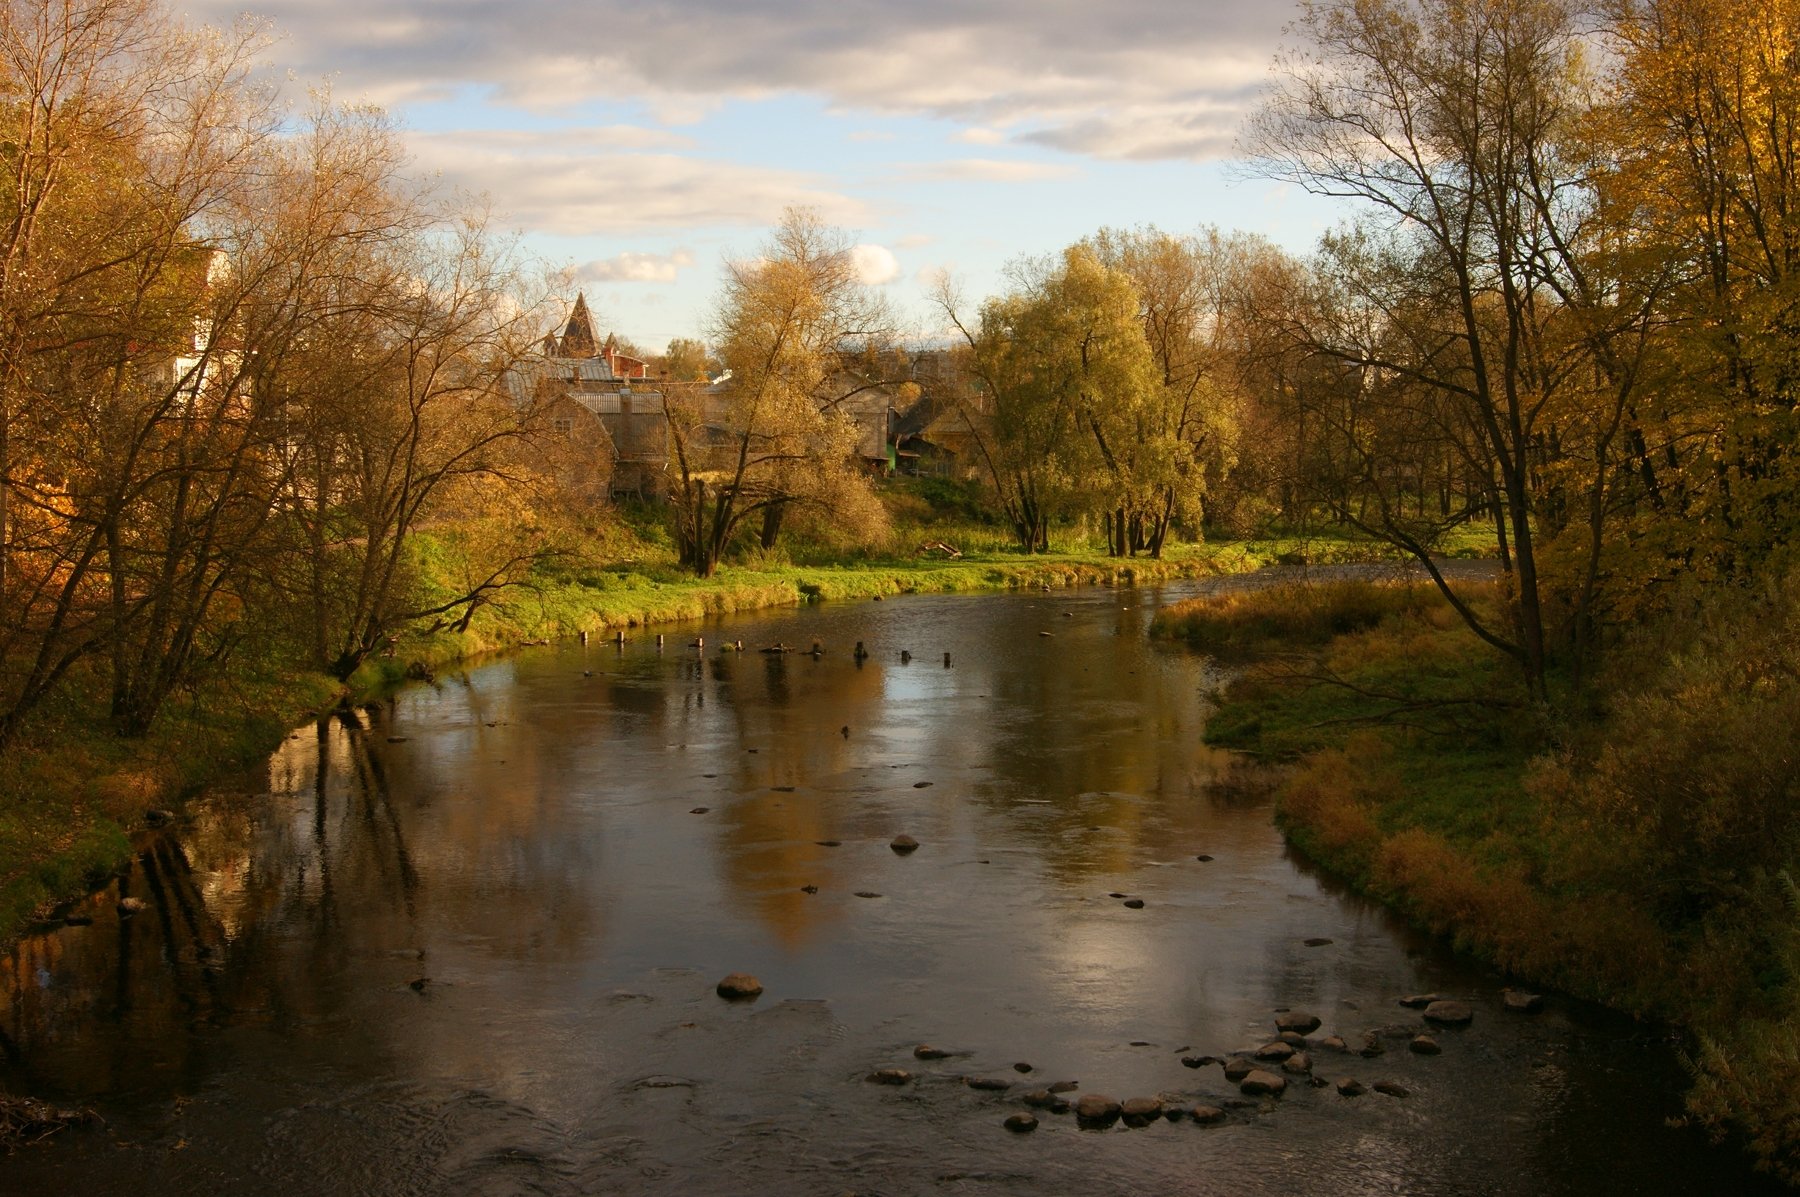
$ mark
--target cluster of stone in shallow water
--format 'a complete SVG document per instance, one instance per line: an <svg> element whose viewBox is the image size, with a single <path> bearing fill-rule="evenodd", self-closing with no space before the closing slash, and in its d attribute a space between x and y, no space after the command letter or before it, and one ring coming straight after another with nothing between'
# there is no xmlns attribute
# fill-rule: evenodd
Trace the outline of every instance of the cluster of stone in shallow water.
<svg viewBox="0 0 1800 1197"><path fill-rule="evenodd" d="M1340 1096L1351 1099L1373 1092L1404 1100L1412 1091L1398 1079L1386 1078L1367 1084L1352 1076L1321 1076L1314 1055L1373 1059L1386 1053L1385 1039L1404 1038L1413 1054L1430 1057L1443 1051L1432 1030L1469 1027L1475 1016L1471 1004L1430 993L1399 998L1399 1005L1419 1010L1424 1024L1397 1025L1365 1031L1355 1048L1338 1034L1310 1040L1322 1024L1318 1017L1300 1010L1276 1011L1276 1037L1260 1046L1225 1057L1182 1055L1181 1063L1193 1070L1220 1064L1226 1081L1236 1086L1243 1097L1196 1101L1192 1096L1163 1094L1119 1100L1096 1092L1068 1098L1080 1085L1076 1080L1062 1081L1024 1093L1021 1100L1028 1110L1009 1113L1002 1126L1021 1135L1035 1130L1040 1123L1034 1111L1073 1116L1082 1128L1103 1129L1119 1123L1141 1128L1161 1119L1215 1125L1228 1121L1234 1110L1262 1108L1266 1101L1282 1096L1292 1082L1314 1088L1334 1087ZM884 1067L867 1074L868 1083L903 1087L914 1082L914 1074L901 1067ZM1018 1082L1004 1077L968 1076L961 1079L972 1090L1010 1093ZM1541 1009L1541 996L1508 989L1502 995L1506 1009L1528 1013ZM941 1061L958 1053L920 1044L912 1054L921 1061ZM1023 1061L1012 1067L1024 1075L1035 1070Z"/></svg>

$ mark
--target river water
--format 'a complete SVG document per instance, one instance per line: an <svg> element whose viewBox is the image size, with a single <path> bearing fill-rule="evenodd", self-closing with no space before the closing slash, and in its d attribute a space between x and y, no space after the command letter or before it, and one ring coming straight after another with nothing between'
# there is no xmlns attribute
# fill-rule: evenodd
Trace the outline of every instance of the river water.
<svg viewBox="0 0 1800 1197"><path fill-rule="evenodd" d="M1331 885L1283 847L1265 797L1229 781L1230 760L1200 744L1217 676L1205 660L1146 640L1156 604L1219 582L1156 589L898 598L696 624L613 644L540 648L400 692L381 706L297 730L261 770L194 803L175 829L146 838L130 875L72 912L95 921L27 936L6 959L0 990L4 1087L98 1110L105 1121L0 1159L0 1192L26 1194L1296 1194L1678 1194L1762 1192L1738 1156L1665 1124L1680 1109L1681 1069L1667 1036L1553 996L1536 1016L1505 1012L1498 978ZM1320 1078L1399 1081L1410 1096L1345 1096L1295 1076L1286 1096L1235 1105L1219 1126L1186 1121L1092 1130L1046 1111L1035 1134L1002 1129L1026 1090L1078 1080L1078 1092L1220 1104L1240 1097L1215 1064L1189 1069L1181 1059L1259 1046L1285 1007L1309 1009L1354 1046L1381 1031L1384 1055L1311 1051ZM1395 999L1430 990L1469 1000L1476 1017L1429 1058L1406 1049L1419 1017ZM760 999L729 1004L713 986L736 970L761 978ZM890 1066L913 1073L900 1087L864 1079ZM1013 1081L1004 1093L969 1088L970 1076ZM954 1054L920 1062L921 1042ZM122 895L147 907L121 918ZM755 652L783 640L801 653Z"/></svg>

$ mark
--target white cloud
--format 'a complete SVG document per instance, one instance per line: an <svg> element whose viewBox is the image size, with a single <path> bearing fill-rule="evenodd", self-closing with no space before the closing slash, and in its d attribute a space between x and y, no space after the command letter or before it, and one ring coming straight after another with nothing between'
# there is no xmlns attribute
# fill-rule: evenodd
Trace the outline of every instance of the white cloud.
<svg viewBox="0 0 1800 1197"><path fill-rule="evenodd" d="M997 130L978 126L961 129L952 136L952 140L960 143L990 146L1004 144L1007 135Z"/></svg>
<svg viewBox="0 0 1800 1197"><path fill-rule="evenodd" d="M903 236L895 241L896 247L902 249L915 249L931 244L937 240L936 235L920 233L915 233Z"/></svg>
<svg viewBox="0 0 1800 1197"><path fill-rule="evenodd" d="M834 109L931 116L971 127L964 140L983 145L996 128L1097 157L1206 157L1219 154L1262 78L1290 13L1284 5L1171 4L1166 0L1112 0L1104 5L1017 0L910 0L908 4L848 5L838 0L725 0L518 0L508 5L441 0L421 19L417 0L266 0L260 7L288 35L272 56L303 79L335 77L339 93L396 105L490 87L500 101L555 112L594 98L642 103L661 122L692 122L727 100L804 93L823 97ZM199 18L229 23L241 0L189 0Z"/></svg>
<svg viewBox="0 0 1800 1197"><path fill-rule="evenodd" d="M890 142L895 140L895 136L892 132L873 130L859 130L847 134L847 140L856 143L867 143Z"/></svg>
<svg viewBox="0 0 1800 1197"><path fill-rule="evenodd" d="M862 203L825 187L821 180L798 172L663 153L620 153L571 142L559 134L446 132L410 135L409 143L421 168L437 171L449 184L491 196L502 221L541 232L575 236L632 234L669 228L726 225L760 227L774 223L787 206L797 204L815 207L832 224L866 224L870 213Z"/></svg>
<svg viewBox="0 0 1800 1197"><path fill-rule="evenodd" d="M900 277L901 269L896 256L889 250L881 245L864 243L853 246L851 250L851 258L859 280L866 285L877 286L892 282Z"/></svg>
<svg viewBox="0 0 1800 1197"><path fill-rule="evenodd" d="M911 178L933 181L957 181L1011 183L1037 182L1072 177L1080 172L1072 165L1013 160L979 159L954 159L941 162L911 165L905 172Z"/></svg>
<svg viewBox="0 0 1800 1197"><path fill-rule="evenodd" d="M696 260L690 251L679 249L670 254L660 255L651 253L623 252L611 258L591 262L577 269L575 274L582 279L597 282L668 283L677 279L680 270L692 266Z"/></svg>

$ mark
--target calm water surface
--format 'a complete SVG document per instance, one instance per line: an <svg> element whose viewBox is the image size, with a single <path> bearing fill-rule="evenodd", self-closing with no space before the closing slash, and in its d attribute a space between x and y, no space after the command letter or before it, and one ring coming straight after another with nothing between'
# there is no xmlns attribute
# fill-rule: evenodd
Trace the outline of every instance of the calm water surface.
<svg viewBox="0 0 1800 1197"><path fill-rule="evenodd" d="M1153 607L1201 584L1165 590L903 598L698 625L627 643L538 649L398 694L384 706L296 731L258 774L201 801L175 831L149 840L127 879L77 910L96 921L25 939L0 976L0 1074L9 1089L96 1107L107 1122L0 1160L0 1192L27 1194L897 1194L946 1193L1692 1194L1762 1191L1738 1159L1664 1123L1679 1110L1680 1070L1665 1037L1554 998L1540 1016L1507 1014L1497 977L1452 956L1327 883L1284 849L1263 799L1221 783L1229 761L1199 743L1216 679L1205 661L1146 642ZM1346 1098L1302 1083L1211 1128L1187 1122L1089 1132L1053 1114L1029 1137L1001 1129L1025 1090L1072 1079L1086 1092L1218 1102L1238 1096L1216 1067L1184 1068L1180 1057L1256 1047L1281 1007L1306 1007L1347 1039L1386 1029L1384 1056L1312 1052L1320 1076L1402 1081L1412 1096ZM1405 1049L1417 1016L1394 999L1432 989L1471 1000L1477 1017L1432 1059ZM731 971L754 972L767 990L754 1004L726 1004L712 986ZM898 1089L865 1082L871 1069L899 1066L916 1078ZM761 655L759 645L817 641L826 654ZM969 1076L1014 1079L1009 1094L970 1090ZM935 1063L912 1059L920 1042L958 1053ZM888 847L903 832L923 845L906 857ZM122 893L150 905L122 920Z"/></svg>

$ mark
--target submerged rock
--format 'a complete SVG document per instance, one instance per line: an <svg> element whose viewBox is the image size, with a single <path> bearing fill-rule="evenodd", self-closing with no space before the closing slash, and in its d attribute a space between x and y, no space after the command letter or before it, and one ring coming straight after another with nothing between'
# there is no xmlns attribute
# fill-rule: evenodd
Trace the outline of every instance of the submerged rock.
<svg viewBox="0 0 1800 1197"><path fill-rule="evenodd" d="M1139 898L1126 899L1122 904L1126 907L1133 909L1140 909L1144 908L1146 904L1144 900Z"/></svg>
<svg viewBox="0 0 1800 1197"><path fill-rule="evenodd" d="M1203 1125L1213 1125L1224 1121L1227 1116L1226 1111L1218 1106L1203 1104L1197 1104L1188 1112L1194 1121Z"/></svg>
<svg viewBox="0 0 1800 1197"><path fill-rule="evenodd" d="M899 855L907 855L917 850L920 845L918 841L911 836L902 834L894 838L890 844L891 850Z"/></svg>
<svg viewBox="0 0 1800 1197"><path fill-rule="evenodd" d="M1409 1008L1422 1009L1441 999L1439 994L1432 993L1403 996L1397 1000L1399 1005Z"/></svg>
<svg viewBox="0 0 1800 1197"><path fill-rule="evenodd" d="M1353 1078L1342 1078L1336 1082L1336 1087L1339 1094L1346 1097L1356 1097L1364 1095L1368 1090L1363 1083Z"/></svg>
<svg viewBox="0 0 1800 1197"><path fill-rule="evenodd" d="M1507 1010L1522 1013L1536 1013L1543 1007L1543 995L1529 993L1521 990L1506 988L1502 992L1504 1006Z"/></svg>
<svg viewBox="0 0 1800 1197"><path fill-rule="evenodd" d="M976 1090L1002 1092L1010 1088L1013 1082L1004 1078L986 1077L970 1077L965 1079L965 1084L970 1088Z"/></svg>
<svg viewBox="0 0 1800 1197"><path fill-rule="evenodd" d="M920 1044L913 1049L913 1055L919 1060L936 1060L948 1058L952 1053L947 1050L938 1048L927 1044Z"/></svg>
<svg viewBox="0 0 1800 1197"><path fill-rule="evenodd" d="M1441 1053L1442 1048L1434 1038L1424 1033L1413 1037L1409 1043L1410 1050L1416 1054L1425 1055L1436 1055Z"/></svg>
<svg viewBox="0 0 1800 1197"><path fill-rule="evenodd" d="M912 1077L908 1071L898 1068L884 1068L873 1071L864 1079L871 1083L895 1086L904 1085L910 1082Z"/></svg>
<svg viewBox="0 0 1800 1197"><path fill-rule="evenodd" d="M1038 1125L1038 1119L1030 1114L1020 1112L1012 1114L1005 1119L1003 1125L1009 1131L1022 1134L1034 1131Z"/></svg>
<svg viewBox="0 0 1800 1197"><path fill-rule="evenodd" d="M1373 1088L1376 1092L1397 1098L1408 1098L1412 1092L1398 1081L1390 1080L1382 1080L1374 1083Z"/></svg>

